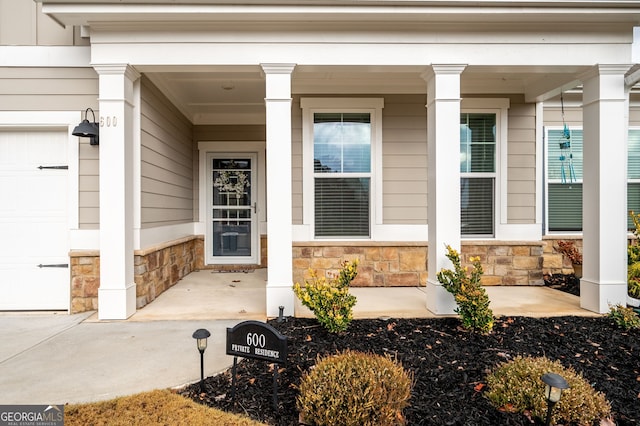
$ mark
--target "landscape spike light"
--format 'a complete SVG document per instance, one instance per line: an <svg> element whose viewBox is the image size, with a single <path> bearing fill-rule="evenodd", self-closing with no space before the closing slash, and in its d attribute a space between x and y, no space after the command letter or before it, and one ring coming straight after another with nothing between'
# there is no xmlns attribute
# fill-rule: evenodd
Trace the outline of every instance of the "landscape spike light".
<svg viewBox="0 0 640 426"><path fill-rule="evenodd" d="M560 400L563 390L569 388L569 385L563 377L554 373L546 373L540 378L545 384L545 398L547 399L548 407L545 425L549 426L551 421L551 414L556 403Z"/></svg>
<svg viewBox="0 0 640 426"><path fill-rule="evenodd" d="M207 339L211 335L209 331L205 329L199 329L194 332L192 336L196 341L198 350L200 354L200 392L204 394L204 353L207 347Z"/></svg>

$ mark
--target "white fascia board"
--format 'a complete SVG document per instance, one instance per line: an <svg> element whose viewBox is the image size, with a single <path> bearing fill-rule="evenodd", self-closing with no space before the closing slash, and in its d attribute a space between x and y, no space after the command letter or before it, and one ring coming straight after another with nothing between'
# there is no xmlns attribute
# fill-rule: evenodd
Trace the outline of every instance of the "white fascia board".
<svg viewBox="0 0 640 426"><path fill-rule="evenodd" d="M616 4L618 7L600 7L611 2L565 2L561 7L555 2L519 2L446 2L378 2L367 4L351 2L342 2L330 4L242 4L162 4L124 4L120 1L112 4L102 3L98 4L58 3L43 1L42 12L65 25L88 25L99 22L165 22L188 21L198 22L251 21L337 21L415 21L436 22L440 21L493 22L586 22L599 22L606 21L625 22L638 21L640 10L636 2Z"/></svg>
<svg viewBox="0 0 640 426"><path fill-rule="evenodd" d="M257 42L244 44L232 43L209 43L202 41L185 43L153 43L95 44L92 50L92 63L131 63L144 66L163 65L183 66L188 65L204 66L232 64L241 65L253 65L266 62L295 63L301 66L305 65L402 66L421 65L426 67L433 63L466 63L470 65L504 66L515 65L539 66L590 65L597 63L630 63L630 50L628 46L609 44L596 47L592 45L568 44L557 45L509 44L480 45L471 43L454 45L408 44L397 43L391 44L362 44L354 43L332 44L330 49L324 43L299 43L291 42L267 44ZM215 55L202 54L208 51L214 51Z"/></svg>
<svg viewBox="0 0 640 426"><path fill-rule="evenodd" d="M0 67L90 67L91 48L88 46L0 46Z"/></svg>

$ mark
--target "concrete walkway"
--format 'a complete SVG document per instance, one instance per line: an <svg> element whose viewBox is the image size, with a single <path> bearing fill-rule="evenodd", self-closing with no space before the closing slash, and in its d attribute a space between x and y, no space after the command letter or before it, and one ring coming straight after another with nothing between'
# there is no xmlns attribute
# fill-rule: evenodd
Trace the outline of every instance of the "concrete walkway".
<svg viewBox="0 0 640 426"><path fill-rule="evenodd" d="M0 313L0 404L60 404L103 400L153 389L176 387L199 380L200 359L192 333L199 328L206 328L212 333L205 355L205 375L209 376L229 368L233 358L225 354L226 328L248 319L265 320L265 297L266 269L248 273L217 273L209 271L194 272L125 321L98 321L95 312L72 315L61 313ZM556 315L595 315L580 308L578 297L544 287L487 287L495 315L551 316ZM402 317L434 317L427 309L424 288L351 288L358 300L354 310L355 318ZM313 315L297 302L297 316L306 317Z"/></svg>

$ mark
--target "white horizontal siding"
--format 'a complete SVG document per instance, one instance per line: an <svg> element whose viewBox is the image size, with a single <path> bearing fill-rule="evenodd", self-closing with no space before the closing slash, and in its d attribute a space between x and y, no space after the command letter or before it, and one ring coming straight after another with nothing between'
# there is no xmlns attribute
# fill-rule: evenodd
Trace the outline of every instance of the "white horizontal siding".
<svg viewBox="0 0 640 426"><path fill-rule="evenodd" d="M92 68L41 68L19 67L2 67L0 71L0 110L18 111L25 110L45 110L56 111L79 110L89 107L97 109L98 87L98 76Z"/></svg>
<svg viewBox="0 0 640 426"><path fill-rule="evenodd" d="M296 96L292 102L292 167L292 224L299 225L303 223L303 183L302 179L303 175L302 138L302 112L300 104L300 97ZM312 196L312 194L307 195Z"/></svg>
<svg viewBox="0 0 640 426"><path fill-rule="evenodd" d="M383 111L383 216L384 224L426 224L427 220L427 142L425 95L387 95L385 99L385 107Z"/></svg>
<svg viewBox="0 0 640 426"><path fill-rule="evenodd" d="M141 88L141 228L148 228L190 222L194 220L194 164L192 130L191 123L143 76Z"/></svg>
<svg viewBox="0 0 640 426"><path fill-rule="evenodd" d="M65 28L48 16L42 13L42 4L34 1L16 0L0 0L0 45L27 46L56 46L89 45L89 38L81 38L78 27L69 26Z"/></svg>
<svg viewBox="0 0 640 426"><path fill-rule="evenodd" d="M508 111L507 173L507 222L514 224L535 224L536 213L535 174L536 170L535 117L535 104L525 104L521 96L512 96L510 100L510 107Z"/></svg>

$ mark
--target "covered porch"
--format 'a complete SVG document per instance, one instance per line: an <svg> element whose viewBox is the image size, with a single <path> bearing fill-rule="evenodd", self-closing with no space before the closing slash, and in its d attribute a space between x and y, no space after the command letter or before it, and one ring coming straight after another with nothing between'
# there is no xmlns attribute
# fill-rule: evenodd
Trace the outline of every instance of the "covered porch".
<svg viewBox="0 0 640 426"><path fill-rule="evenodd" d="M542 116L544 102L578 86L582 92L585 140L584 161L591 171L584 179L584 277L580 306L594 312L606 312L609 303L623 302L626 294L626 176L623 166L612 170L608 165L626 163L624 148L628 123L628 93L638 73L629 75L633 26L640 17L637 11L618 6L577 14L588 2L558 9L545 4L523 8L518 3L490 7L491 14L477 14L492 2L479 2L461 7L445 7L426 1L398 7L398 1L286 6L270 1L235 8L204 2L199 5L149 3L147 9L108 0L98 10L84 3L43 0L43 12L66 25L81 25L91 41L91 65L98 74L100 123L99 233L100 267L98 306L100 319L125 319L137 313L134 253L176 238L205 235L205 250L211 247L210 170L204 168L209 152L244 153L241 142L249 142L260 170L259 202L244 206L259 217L252 229L267 237L267 277L263 284L265 316L274 317L282 305L286 315L299 314L291 289L293 273L292 247L298 242L330 241L314 233L313 185L314 163L310 115L314 110L367 109L375 138L371 153L370 188L363 241L404 243L429 242L428 271L424 293L412 296L434 315L451 315L454 301L437 282L436 272L449 265L443 246L462 247L460 112L492 110L495 150L487 178L490 182L490 231L481 237L501 241L541 241L543 216ZM186 194L174 195L161 183L161 193L154 193L152 178L185 170ZM244 125L254 126L264 138L258 141L240 137ZM172 163L171 153L177 145L188 155L182 164ZM160 157L150 147L158 141L171 152ZM177 125L162 128L163 120L180 114ZM413 160L410 178L405 178L406 160ZM219 233L230 238L243 233L237 230ZM232 138L223 138L230 125L236 131ZM399 289L361 289L374 293ZM154 116L161 102L168 106ZM418 188L406 196L406 187Z"/></svg>

